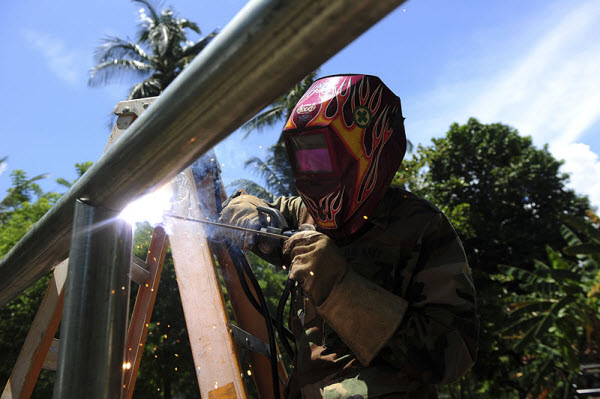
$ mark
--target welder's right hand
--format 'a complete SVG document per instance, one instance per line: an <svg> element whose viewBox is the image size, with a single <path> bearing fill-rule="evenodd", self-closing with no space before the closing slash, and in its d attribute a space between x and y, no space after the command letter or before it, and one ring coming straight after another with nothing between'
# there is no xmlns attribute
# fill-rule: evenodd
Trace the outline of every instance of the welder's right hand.
<svg viewBox="0 0 600 399"><path fill-rule="evenodd" d="M257 208L259 206L268 206L267 202L254 196L248 194L243 190L239 190L226 201L219 220L220 223L226 224L238 227L246 228L258 231L263 227L259 215ZM253 249L257 241L257 234L226 228L222 228L218 231L223 237L228 239L233 243L245 251L249 251Z"/></svg>

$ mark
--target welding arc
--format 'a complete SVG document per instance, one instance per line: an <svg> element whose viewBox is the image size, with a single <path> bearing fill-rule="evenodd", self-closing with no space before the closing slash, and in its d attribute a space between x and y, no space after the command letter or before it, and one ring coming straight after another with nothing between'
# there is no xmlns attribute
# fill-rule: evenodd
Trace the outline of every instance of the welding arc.
<svg viewBox="0 0 600 399"><path fill-rule="evenodd" d="M164 216L176 219L193 222L212 225L220 227L249 232L269 237L279 239L286 240L290 237L280 234L272 233L248 228L240 227L222 223L214 222L215 221L197 219L185 217L180 216L171 214L164 214Z"/></svg>

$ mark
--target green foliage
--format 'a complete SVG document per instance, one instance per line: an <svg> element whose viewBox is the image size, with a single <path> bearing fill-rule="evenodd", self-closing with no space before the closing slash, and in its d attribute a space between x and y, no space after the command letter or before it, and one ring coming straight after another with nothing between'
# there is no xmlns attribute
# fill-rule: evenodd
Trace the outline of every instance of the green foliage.
<svg viewBox="0 0 600 399"><path fill-rule="evenodd" d="M11 172L12 187L9 188L7 194L0 202L0 225L9 218L11 213L19 207L23 202L30 202L34 197L38 198L42 196L42 190L36 182L46 177L46 174L41 174L32 178L27 178L26 174L24 171L16 169Z"/></svg>
<svg viewBox="0 0 600 399"><path fill-rule="evenodd" d="M556 216L564 213L581 217L589 206L587 198L578 196L572 191L564 188L569 175L560 173L559 168L562 162L555 160L546 147L540 150L533 147L530 137L521 137L515 129L501 124L483 124L472 118L465 125L453 124L445 137L433 140L433 145L429 147L419 146L413 159L404 163L394 180L446 210L468 205L470 211L457 220L456 226L468 225L472 231L457 229L467 250L472 265L479 270L494 273L498 263L513 264L531 263L534 259L543 257L546 244L557 248L563 243L559 233L560 223Z"/></svg>
<svg viewBox="0 0 600 399"><path fill-rule="evenodd" d="M411 158L405 161L395 177L394 184L401 185L433 203L446 213L462 240L473 274L478 296L478 312L481 322L478 359L470 374L461 381L444 389L458 398L467 386L482 397L512 397L526 394L522 386L513 376L513 370L521 366L521 354L506 340L500 339L500 332L509 321L501 300L506 294L506 288L498 281L490 278L490 274L498 274L498 264L520 265L527 272L535 271L534 260L546 257L546 247L561 248L563 244L558 215L567 214L580 218L589 207L588 200L565 188L568 176L559 172L560 162L552 157L547 148L535 149L529 137L521 137L516 130L504 124L482 124L472 117L465 125L453 124L443 138L433 139L430 146L419 146ZM548 291L552 284L538 286Z"/></svg>
<svg viewBox="0 0 600 399"><path fill-rule="evenodd" d="M231 182L229 186L235 190L241 188L245 190L249 193L263 199L271 201L280 196L287 196L298 195L297 191L295 187L295 182L291 167L289 163L285 146L283 142L279 142L269 148L270 153L265 162L257 157L252 157L245 162L246 167L251 166L255 168L255 172L265 181L265 188L250 180L240 179Z"/></svg>
<svg viewBox="0 0 600 399"><path fill-rule="evenodd" d="M501 273L493 278L504 283L506 305L510 316L508 325L500 331L503 338L513 343L514 350L521 354L520 365L512 377L517 380L523 392L536 395L546 394L550 397L573 397L580 370L580 361L597 359L600 353L596 336L600 336L600 295L594 284L600 268L600 263L590 258L584 259L595 252L582 250L579 238L564 225L562 232L570 245L565 249L579 248L575 251L563 251L567 254L575 252L581 257L578 262L550 248L546 247L548 263L535 261L533 271L511 266L500 266ZM589 240L598 236L598 228L583 219L568 217L561 218L578 228Z"/></svg>
<svg viewBox="0 0 600 399"><path fill-rule="evenodd" d="M245 138L253 131L260 131L266 127L272 127L288 120L295 106L316 79L319 70L315 70L309 74L294 86L287 92L274 101L268 108L255 116L243 125L243 129L247 131ZM281 142L281 137L278 141Z"/></svg>
<svg viewBox="0 0 600 399"><path fill-rule="evenodd" d="M277 142L269 148L270 155L264 161L257 157L252 157L245 162L245 168L253 167L258 175L265 181L265 187L250 180L242 179L236 180L229 185L234 191L241 188L251 194L267 200L272 200L280 196L298 195L295 185L295 181L282 136L280 136ZM316 79L318 69L308 75L294 86L285 94L280 97L266 110L249 120L243 127L247 132L245 137L253 131L259 131L267 127L271 127L280 123L283 125L289 118L295 106Z"/></svg>
<svg viewBox="0 0 600 399"><path fill-rule="evenodd" d="M75 169L77 174L77 178L71 182L63 178L60 178L56 179L56 182L61 185L67 188L67 189L71 188L74 183L93 165L93 162L89 161L81 163L76 163L75 165Z"/></svg>
<svg viewBox="0 0 600 399"><path fill-rule="evenodd" d="M145 79L131 87L128 99L134 99L158 96L192 60L199 52L203 50L217 33L216 30L194 42L188 39L188 30L201 35L199 27L194 23L184 18L179 18L170 7L157 12L155 4L148 0L131 0L144 7L139 11L138 31L135 42L114 37L108 37L103 40L103 44L97 48L95 56L97 65L91 69L88 84L92 86L103 85L124 74Z"/></svg>
<svg viewBox="0 0 600 399"><path fill-rule="evenodd" d="M41 175L31 178L27 178L26 173L20 170L15 170L11 173L13 184L4 199L0 204L0 258L4 256L53 205L60 196L55 193L44 193L35 182L45 177ZM0 309L0 351L3 360L0 364L0 381L6 382L11 372L48 284L50 277L45 276ZM42 372L39 379L32 397L36 398L51 397L53 388L54 374L49 372Z"/></svg>

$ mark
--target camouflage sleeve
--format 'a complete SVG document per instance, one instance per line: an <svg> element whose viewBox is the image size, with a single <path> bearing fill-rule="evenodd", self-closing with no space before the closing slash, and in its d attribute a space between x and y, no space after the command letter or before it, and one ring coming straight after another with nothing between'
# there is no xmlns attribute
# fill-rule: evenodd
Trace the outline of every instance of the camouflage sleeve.
<svg viewBox="0 0 600 399"><path fill-rule="evenodd" d="M295 228L304 223L311 223L311 218L306 209L300 197L279 197L272 203L269 205L279 210L283 215L290 227Z"/></svg>
<svg viewBox="0 0 600 399"><path fill-rule="evenodd" d="M396 368L425 382L433 384L447 384L463 376L474 363L476 355L479 323L475 311L475 293L470 271L462 245L455 231L443 213L439 212L430 219L416 245L414 271L406 292L408 308L398 329L380 353L381 358Z"/></svg>

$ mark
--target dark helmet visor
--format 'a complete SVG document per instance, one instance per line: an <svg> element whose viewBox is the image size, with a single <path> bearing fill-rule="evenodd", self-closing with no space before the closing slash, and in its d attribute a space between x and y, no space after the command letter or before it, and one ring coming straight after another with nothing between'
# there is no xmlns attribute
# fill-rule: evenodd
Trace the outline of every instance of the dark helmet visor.
<svg viewBox="0 0 600 399"><path fill-rule="evenodd" d="M326 135L327 129L318 129L306 134L288 136L288 143L291 147L291 152L295 166L296 171L302 173L329 173L333 171L332 164L329 154Z"/></svg>

